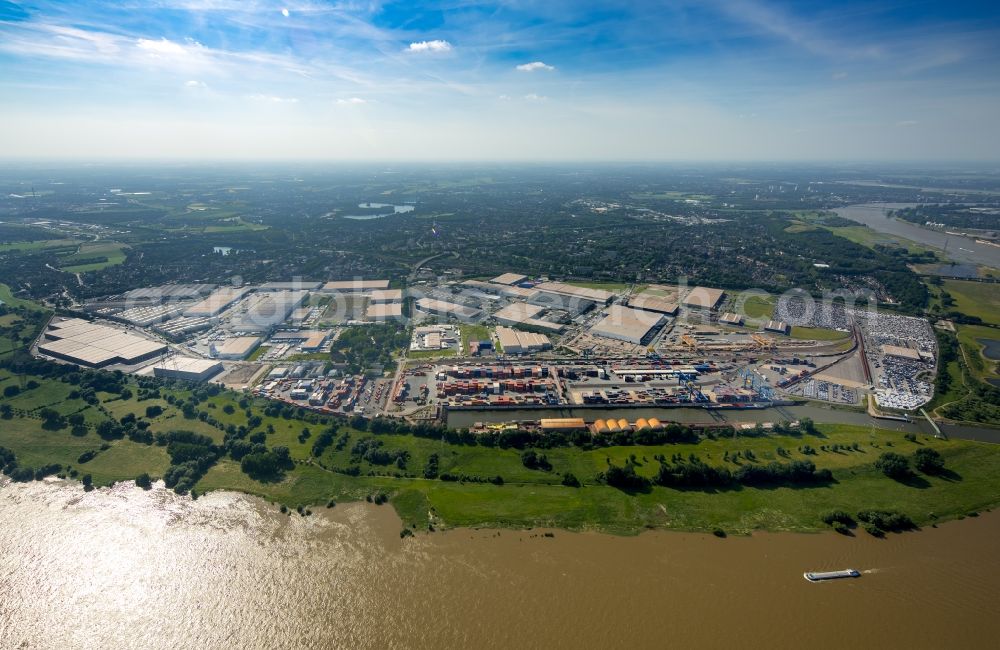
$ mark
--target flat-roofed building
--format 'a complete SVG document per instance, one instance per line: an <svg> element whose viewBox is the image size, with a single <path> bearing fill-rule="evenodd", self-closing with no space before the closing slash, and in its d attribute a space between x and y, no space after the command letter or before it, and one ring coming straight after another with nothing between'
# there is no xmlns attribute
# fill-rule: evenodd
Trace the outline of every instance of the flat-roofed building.
<svg viewBox="0 0 1000 650"><path fill-rule="evenodd" d="M495 295L511 298L529 299L538 293L536 289L532 288L528 288L512 285L497 284L490 282L485 282L477 280L466 280L461 285L466 288L481 291L486 294Z"/></svg>
<svg viewBox="0 0 1000 650"><path fill-rule="evenodd" d="M919 361L922 358L918 350L906 347L886 344L881 346L881 350L884 355L911 360Z"/></svg>
<svg viewBox="0 0 1000 650"><path fill-rule="evenodd" d="M108 318L115 320L119 320L134 324L141 327L146 327L158 323L163 322L180 315L184 310L184 306L173 303L167 303L134 307L124 310Z"/></svg>
<svg viewBox="0 0 1000 650"><path fill-rule="evenodd" d="M677 303L657 296L646 294L639 294L630 298L628 302L629 307L665 314L671 316L677 315L678 307Z"/></svg>
<svg viewBox="0 0 1000 650"><path fill-rule="evenodd" d="M250 292L250 287L244 287L238 288L230 287L223 287L215 290L205 299L188 307L184 310L183 315L187 317L212 317L217 315L245 296Z"/></svg>
<svg viewBox="0 0 1000 650"><path fill-rule="evenodd" d="M383 303L369 304L366 308L365 315L366 319L376 321L395 319L400 319L402 316L402 303L396 302L394 303Z"/></svg>
<svg viewBox="0 0 1000 650"><path fill-rule="evenodd" d="M523 282L527 280L527 276L515 273L508 272L500 275L490 280L491 283L506 285L515 285Z"/></svg>
<svg viewBox="0 0 1000 650"><path fill-rule="evenodd" d="M690 308L709 310L714 310L718 308L725 294L724 290L699 286L692 289L684 298L682 302L686 306Z"/></svg>
<svg viewBox="0 0 1000 650"><path fill-rule="evenodd" d="M172 338L178 339L195 332L208 329L212 326L212 320L207 317L183 317L173 319L165 323L158 324L153 326L154 330Z"/></svg>
<svg viewBox="0 0 1000 650"><path fill-rule="evenodd" d="M258 290L264 292L287 291L312 291L317 290L324 284L318 281L296 280L283 282L269 282L259 286Z"/></svg>
<svg viewBox="0 0 1000 650"><path fill-rule="evenodd" d="M127 302L141 301L146 302L163 302L199 299L211 293L216 286L212 284L170 284L136 289L126 292L124 296Z"/></svg>
<svg viewBox="0 0 1000 650"><path fill-rule="evenodd" d="M155 377L193 381L206 381L223 370L223 364L217 360L195 358L179 356L174 356L153 365L153 373Z"/></svg>
<svg viewBox="0 0 1000 650"><path fill-rule="evenodd" d="M591 301L598 304L605 305L611 301L615 294L609 291L598 289L580 287L560 282L551 281L540 283L534 287L537 291L572 298Z"/></svg>
<svg viewBox="0 0 1000 650"><path fill-rule="evenodd" d="M518 331L509 327L501 326L496 328L497 339L504 352L508 354L522 354L541 351L552 348L551 342L547 336L535 333Z"/></svg>
<svg viewBox="0 0 1000 650"><path fill-rule="evenodd" d="M215 347L215 357L220 359L239 360L246 359L260 344L262 338L253 336L241 336L232 338L226 339L221 346Z"/></svg>
<svg viewBox="0 0 1000 650"><path fill-rule="evenodd" d="M719 317L719 322L722 324L734 326L741 326L743 323L743 317L736 313L732 312L728 312Z"/></svg>
<svg viewBox="0 0 1000 650"><path fill-rule="evenodd" d="M789 326L785 322L781 321L773 320L769 320L764 326L765 331L775 332L783 334L788 334L789 330Z"/></svg>
<svg viewBox="0 0 1000 650"><path fill-rule="evenodd" d="M348 280L331 281L324 284L321 290L328 293L357 293L389 289L390 280L370 280L354 279Z"/></svg>
<svg viewBox="0 0 1000 650"><path fill-rule="evenodd" d="M476 319L482 315L482 311L477 309L454 303L428 298L422 298L416 301L416 307L421 311L425 313L446 317L453 317L459 320L468 321Z"/></svg>
<svg viewBox="0 0 1000 650"><path fill-rule="evenodd" d="M506 325L511 325L520 323L529 319L535 318L545 310L544 306L524 303L513 303L502 308L493 314L497 322Z"/></svg>
<svg viewBox="0 0 1000 650"><path fill-rule="evenodd" d="M44 337L45 341L38 346L38 351L42 354L80 365L98 368L117 363L131 365L147 361L166 352L168 346L107 326L93 323L80 319L66 319L52 322Z"/></svg>
<svg viewBox="0 0 1000 650"><path fill-rule="evenodd" d="M331 332L324 330L314 331L308 333L308 337L304 340L301 346L303 352L315 352L321 349L330 337Z"/></svg>
<svg viewBox="0 0 1000 650"><path fill-rule="evenodd" d="M604 317L590 329L590 333L595 335L640 345L648 342L665 321L665 317L661 314L616 305L612 305L606 312Z"/></svg>
<svg viewBox="0 0 1000 650"><path fill-rule="evenodd" d="M371 291L369 297L369 302L377 304L398 302L402 301L403 293L401 289L382 289Z"/></svg>
<svg viewBox="0 0 1000 650"><path fill-rule="evenodd" d="M233 318L229 325L229 330L235 332L266 332L286 321L292 312L302 304L309 295L307 291L282 291L278 292L259 293L250 298L246 310Z"/></svg>

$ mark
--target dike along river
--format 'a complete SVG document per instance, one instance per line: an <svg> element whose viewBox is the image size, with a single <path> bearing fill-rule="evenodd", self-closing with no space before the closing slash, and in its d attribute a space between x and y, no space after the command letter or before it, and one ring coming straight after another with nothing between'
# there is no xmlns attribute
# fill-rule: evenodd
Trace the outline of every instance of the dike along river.
<svg viewBox="0 0 1000 650"><path fill-rule="evenodd" d="M399 539L401 524L390 507L351 503L307 517L281 515L273 505L235 493L214 493L192 501L160 488L145 493L130 483L85 493L78 484L51 481L0 486L0 648L557 648L614 647L683 648L841 648L846 646L896 648L993 648L1000 629L996 608L1000 598L1000 512L881 540L866 536L769 534L723 539L697 534L650 532L630 539L590 533L455 530ZM803 570L860 569L862 578L815 584L804 581Z"/></svg>

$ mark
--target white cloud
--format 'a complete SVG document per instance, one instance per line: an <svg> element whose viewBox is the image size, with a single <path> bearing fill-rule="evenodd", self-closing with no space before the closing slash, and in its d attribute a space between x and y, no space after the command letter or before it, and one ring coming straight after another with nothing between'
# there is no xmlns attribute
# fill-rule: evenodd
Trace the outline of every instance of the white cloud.
<svg viewBox="0 0 1000 650"><path fill-rule="evenodd" d="M510 96L505 94L498 95L498 99L502 101L508 101L510 100Z"/></svg>
<svg viewBox="0 0 1000 650"><path fill-rule="evenodd" d="M173 58L174 57L184 57L188 56L202 48L201 44L191 40L187 46L164 38L158 40L139 38L136 42L136 47L145 52L157 57Z"/></svg>
<svg viewBox="0 0 1000 650"><path fill-rule="evenodd" d="M427 41L413 42L409 44L408 51L411 52L421 53L430 52L437 53L450 51L452 48L451 44L447 41L443 40L433 40Z"/></svg>
<svg viewBox="0 0 1000 650"><path fill-rule="evenodd" d="M533 72L538 70L551 71L555 70L555 67L540 61L536 61L515 66L518 71L527 72Z"/></svg>
<svg viewBox="0 0 1000 650"><path fill-rule="evenodd" d="M336 100L337 105L360 105L369 103L369 100L357 97L351 97L349 98L341 98Z"/></svg>
<svg viewBox="0 0 1000 650"><path fill-rule="evenodd" d="M832 79L836 80L840 80L845 79L849 76L847 72L841 71L837 72L836 72L832 75Z"/></svg>
<svg viewBox="0 0 1000 650"><path fill-rule="evenodd" d="M919 124L919 122L915 120L903 120L896 123L896 127L908 127L915 126Z"/></svg>
<svg viewBox="0 0 1000 650"><path fill-rule="evenodd" d="M298 98L292 97L285 97L261 94L249 95L250 100L266 103L279 104L291 104L298 103Z"/></svg>
<svg viewBox="0 0 1000 650"><path fill-rule="evenodd" d="M537 102L547 101L548 97L540 95L534 93L530 93L524 96L525 100Z"/></svg>
<svg viewBox="0 0 1000 650"><path fill-rule="evenodd" d="M286 8L282 8L281 11L282 15L287 18L288 17L290 16L290 13L288 9Z"/></svg>
<svg viewBox="0 0 1000 650"><path fill-rule="evenodd" d="M190 88L207 88L207 84L205 82L198 80L187 80L184 85Z"/></svg>

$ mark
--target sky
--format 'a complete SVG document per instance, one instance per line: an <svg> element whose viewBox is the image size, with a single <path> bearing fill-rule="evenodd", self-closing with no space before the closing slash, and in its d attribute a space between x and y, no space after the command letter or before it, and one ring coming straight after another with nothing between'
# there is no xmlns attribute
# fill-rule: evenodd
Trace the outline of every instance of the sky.
<svg viewBox="0 0 1000 650"><path fill-rule="evenodd" d="M0 158L18 159L123 160L538 161L994 161L1000 158L1000 3L979 1L645 0L606 2L587 0L414 0L409 2L294 0L146 0L100 1L0 0Z"/></svg>

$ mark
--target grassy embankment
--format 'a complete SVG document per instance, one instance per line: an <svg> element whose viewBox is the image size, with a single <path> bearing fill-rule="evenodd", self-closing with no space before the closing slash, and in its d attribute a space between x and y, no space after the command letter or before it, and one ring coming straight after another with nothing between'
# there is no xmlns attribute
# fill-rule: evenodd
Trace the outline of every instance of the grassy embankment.
<svg viewBox="0 0 1000 650"><path fill-rule="evenodd" d="M452 444L406 435L378 435L385 449L409 452L405 470L351 460L351 447L369 434L341 427L350 436L341 450L332 445L317 459L312 458L312 444L321 427L290 419L264 416L259 403L250 412L263 418L259 431L274 426L265 444L288 446L297 465L277 483L261 483L246 476L235 461L223 459L196 485L199 492L222 489L243 491L289 505L321 505L330 500L356 500L379 491L387 493L406 523L424 527L431 520L438 526L548 526L633 533L647 527L693 530L723 529L735 533L759 529L808 531L824 528L819 516L831 509L883 508L904 511L920 524L958 516L1000 504L1000 446L960 441L906 440L899 433L854 426L820 425L818 435L703 440L699 443L581 449L573 447L544 450L554 469L549 472L525 469L516 450ZM784 460L777 449L787 450L787 459L806 459L834 472L835 482L823 487L714 490L681 490L658 487L634 495L595 482L609 462L622 465L634 454L639 473L652 477L658 468L654 455L695 454L707 463L738 469L737 463L723 461L725 453L753 451L757 464ZM35 466L55 462L92 475L96 485L131 479L143 471L160 477L169 465L164 448L121 440L103 441L92 429L84 436L73 436L68 429L53 431L43 429L39 420L29 416L0 421L0 445L13 449L22 465ZM222 432L196 419L188 419L163 400L124 400L103 393L98 407L68 398L73 386L52 380L39 380L39 387L0 401L32 413L49 406L66 415L79 411L92 427L104 420L134 413L142 418L147 406L162 406L164 414L149 418L151 431L192 430L222 441ZM940 450L953 474L948 478L922 477L908 485L884 477L871 467L876 457L886 449L909 455L922 445ZM484 477L503 476L505 485L420 478L431 454L439 454L441 473ZM246 425L246 412L237 408L230 414L223 408L235 398L230 392L209 399L200 406L225 424ZM563 487L560 482L567 471L583 481L583 488ZM323 468L346 467L358 465L361 476L353 477ZM83 465L78 462L79 455L92 449L98 456ZM0 389L19 379L3 372L0 376ZM313 436L299 443L302 427L309 426ZM815 449L815 454L804 453L806 444ZM859 450L847 450L856 442Z"/></svg>

